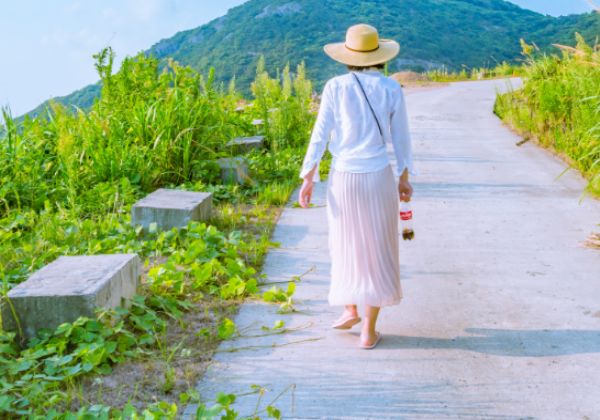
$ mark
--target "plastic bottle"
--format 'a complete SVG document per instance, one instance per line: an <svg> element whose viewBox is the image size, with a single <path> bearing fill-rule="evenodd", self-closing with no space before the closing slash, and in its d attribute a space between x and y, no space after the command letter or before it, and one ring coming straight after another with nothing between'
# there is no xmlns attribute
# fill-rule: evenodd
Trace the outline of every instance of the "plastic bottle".
<svg viewBox="0 0 600 420"><path fill-rule="evenodd" d="M412 220L413 216L412 207L410 202L401 201L400 206L400 215L402 232L402 236L404 240L412 240L414 237L413 222Z"/></svg>

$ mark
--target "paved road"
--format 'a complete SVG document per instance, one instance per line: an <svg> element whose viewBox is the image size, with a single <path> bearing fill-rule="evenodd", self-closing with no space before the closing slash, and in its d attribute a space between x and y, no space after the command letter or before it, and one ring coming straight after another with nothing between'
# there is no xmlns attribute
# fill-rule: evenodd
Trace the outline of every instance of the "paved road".
<svg viewBox="0 0 600 420"><path fill-rule="evenodd" d="M401 271L405 299L401 305L383 311L380 326L385 338L374 352L356 349L358 331L349 333L328 328L338 311L326 304L329 266L325 208L286 209L273 236L282 246L269 254L264 269L269 281L287 280L315 267L300 283L295 298L300 314L276 315L276 307L259 303L244 304L236 320L247 336L260 334L260 328L282 318L288 326L306 327L285 335L237 339L225 343L198 389L208 399L218 391L246 393L254 383L271 390L262 398L261 407L283 392L275 404L286 418L364 418L583 419L600 418L600 252L581 245L600 221L600 202L589 199L579 202L585 183L573 170L557 180L565 165L547 152L529 143L516 148L517 138L491 113L496 89L506 87L503 81L455 83L446 88L412 93L407 97L419 176L414 179L415 192L414 202L416 241L401 244ZM257 395L240 397L236 405L241 415L251 415L258 401ZM324 205L324 183L317 188L315 202ZM317 340L285 345L302 340Z"/></svg>

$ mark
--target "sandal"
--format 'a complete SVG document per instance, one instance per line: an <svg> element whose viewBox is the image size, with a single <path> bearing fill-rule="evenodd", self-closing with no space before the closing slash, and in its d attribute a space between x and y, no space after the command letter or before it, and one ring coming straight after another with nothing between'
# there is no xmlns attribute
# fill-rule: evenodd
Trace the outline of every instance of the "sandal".
<svg viewBox="0 0 600 420"><path fill-rule="evenodd" d="M348 317L343 317L334 322L334 323L331 328L338 329L349 329L353 327L355 325L361 322L361 318L357 317L347 316Z"/></svg>
<svg viewBox="0 0 600 420"><path fill-rule="evenodd" d="M376 347L381 340L382 336L380 332L376 332L376 338L374 342L370 345L364 344L364 342L362 340L362 335L361 338L360 348L365 349L372 349Z"/></svg>

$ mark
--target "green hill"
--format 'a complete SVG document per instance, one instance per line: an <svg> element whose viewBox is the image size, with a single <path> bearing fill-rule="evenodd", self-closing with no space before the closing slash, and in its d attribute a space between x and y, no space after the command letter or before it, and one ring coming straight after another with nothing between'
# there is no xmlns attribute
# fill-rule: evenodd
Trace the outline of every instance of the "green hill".
<svg viewBox="0 0 600 420"><path fill-rule="evenodd" d="M382 37L397 39L401 45L401 55L391 65L391 70L408 69L419 70L445 67L452 69L487 66L493 66L503 61L515 62L520 56L520 37L545 49L553 43L573 44L575 31L581 32L590 43L600 34L600 15L591 13L557 18L522 9L511 3L501 0L256 0L251 0L230 10L226 15L200 27L179 33L152 46L147 52L163 59L171 57L202 72L214 66L218 79L226 81L235 76L237 84L244 90L253 78L258 57L264 54L269 68L283 68L287 62L293 65L302 61L306 62L309 76L319 89L325 80L343 70L342 66L329 60L322 51L322 44L343 40L346 27L359 22L365 22L380 28ZM60 102L86 107L98 86L91 86L66 97L60 98Z"/></svg>

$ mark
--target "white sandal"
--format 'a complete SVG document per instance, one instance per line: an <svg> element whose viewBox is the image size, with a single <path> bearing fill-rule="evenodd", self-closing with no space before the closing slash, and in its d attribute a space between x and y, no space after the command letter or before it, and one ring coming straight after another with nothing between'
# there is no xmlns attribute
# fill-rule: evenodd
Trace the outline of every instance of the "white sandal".
<svg viewBox="0 0 600 420"><path fill-rule="evenodd" d="M333 323L332 328L337 329L349 329L353 327L355 325L361 322L361 318L359 317L347 316L346 317L342 317Z"/></svg>
<svg viewBox="0 0 600 420"><path fill-rule="evenodd" d="M374 342L370 345L364 344L364 342L362 340L362 335L361 337L360 348L365 349L372 349L376 347L381 340L382 336L382 334L381 333L376 331L376 338Z"/></svg>

